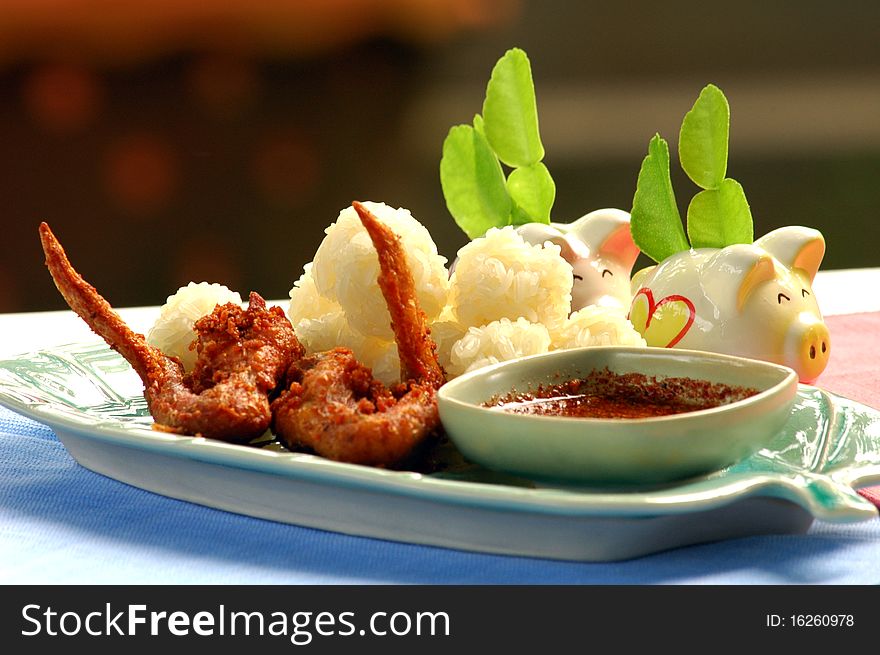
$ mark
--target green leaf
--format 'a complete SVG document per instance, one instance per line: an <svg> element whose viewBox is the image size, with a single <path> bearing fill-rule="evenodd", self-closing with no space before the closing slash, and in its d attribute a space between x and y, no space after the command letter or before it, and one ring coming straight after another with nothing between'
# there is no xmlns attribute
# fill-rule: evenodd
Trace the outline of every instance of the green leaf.
<svg viewBox="0 0 880 655"><path fill-rule="evenodd" d="M507 181L507 188L511 197L516 204L529 218L527 222L550 223L550 212L555 199L555 185L546 166L539 162L531 166L516 168L509 175Z"/></svg>
<svg viewBox="0 0 880 655"><path fill-rule="evenodd" d="M506 52L494 67L488 84L482 113L486 138L501 161L511 167L524 167L538 163L543 159L544 149L540 139L534 86L528 58L524 51L515 48Z"/></svg>
<svg viewBox="0 0 880 655"><path fill-rule="evenodd" d="M669 168L669 151L667 142L657 134L650 141L647 155L642 163L638 178L631 215L631 231L634 241L645 254L658 262L675 253L689 249L671 183Z"/></svg>
<svg viewBox="0 0 880 655"><path fill-rule="evenodd" d="M535 222L528 213L527 213L519 206L514 202L510 218L510 225L521 225Z"/></svg>
<svg viewBox="0 0 880 655"><path fill-rule="evenodd" d="M719 187L726 174L728 154L729 126L730 118L728 102L720 89L710 84L702 90L692 109L686 115L682 123L679 139L679 159L683 169L695 184L705 189L714 189Z"/></svg>
<svg viewBox="0 0 880 655"><path fill-rule="evenodd" d="M448 209L458 225L471 239L481 236L490 228L509 224L512 202L506 187L504 175L499 162L483 135L469 125L460 125L452 128L444 141L440 166L441 185Z"/></svg>
<svg viewBox="0 0 880 655"><path fill-rule="evenodd" d="M687 231L694 249L706 247L722 248L732 244L741 243L749 244L753 242L753 223L750 209L741 185L733 179L725 178L717 189L700 191L691 201L687 213Z"/></svg>
<svg viewBox="0 0 880 655"><path fill-rule="evenodd" d="M485 136L485 132L483 119L480 114L475 114L473 121L473 125L474 129L482 135Z"/></svg>

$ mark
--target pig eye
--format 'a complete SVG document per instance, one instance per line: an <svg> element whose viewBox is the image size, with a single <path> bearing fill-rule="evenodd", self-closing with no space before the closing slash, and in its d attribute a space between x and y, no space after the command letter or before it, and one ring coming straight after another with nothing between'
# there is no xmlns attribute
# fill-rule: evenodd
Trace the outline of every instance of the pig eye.
<svg viewBox="0 0 880 655"><path fill-rule="evenodd" d="M781 305L783 297L786 301L790 301L790 297L785 294L780 292L777 297L777 301Z"/></svg>
<svg viewBox="0 0 880 655"><path fill-rule="evenodd" d="M806 289L802 289L802 297L805 297L810 295L810 294Z"/></svg>
<svg viewBox="0 0 880 655"><path fill-rule="evenodd" d="M604 269L602 272L602 277L604 278L606 275L613 276L613 273L608 269Z"/></svg>
<svg viewBox="0 0 880 655"><path fill-rule="evenodd" d="M583 281L583 277L577 274L575 274L573 275L574 279Z"/></svg>

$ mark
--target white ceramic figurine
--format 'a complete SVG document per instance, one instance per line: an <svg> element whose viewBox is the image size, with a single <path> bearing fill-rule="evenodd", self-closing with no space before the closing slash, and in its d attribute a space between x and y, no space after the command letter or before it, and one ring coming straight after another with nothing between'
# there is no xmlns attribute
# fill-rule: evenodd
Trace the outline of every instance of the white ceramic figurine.
<svg viewBox="0 0 880 655"><path fill-rule="evenodd" d="M630 277L633 266L640 251L633 241L630 230L630 214L619 209L601 209L589 213L571 223L554 223L550 224L530 223L518 227L517 232L529 243L536 245L550 241L561 247L561 256L572 265L574 280L572 295L571 310L576 311L589 305L628 308L631 301Z"/></svg>
<svg viewBox="0 0 880 655"><path fill-rule="evenodd" d="M825 252L825 243L821 233L811 228L791 226L774 230L751 244L737 244L718 249L711 248L683 251L670 256L657 265L638 272L632 279L633 298L629 318L649 346L676 347L724 353L775 362L794 368L802 382L814 381L825 368L830 354L829 332L823 320L811 285Z"/></svg>

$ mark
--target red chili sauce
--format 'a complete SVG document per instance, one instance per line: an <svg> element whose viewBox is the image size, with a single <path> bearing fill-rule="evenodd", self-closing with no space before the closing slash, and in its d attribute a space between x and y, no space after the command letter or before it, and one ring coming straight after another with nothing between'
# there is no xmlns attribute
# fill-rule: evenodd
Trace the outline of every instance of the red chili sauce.
<svg viewBox="0 0 880 655"><path fill-rule="evenodd" d="M505 395L493 397L483 405L518 414L590 418L633 419L669 415L711 408L742 400L759 393L757 389L727 385L704 380L681 377L656 378L637 373L616 374L606 369L591 372L588 376L551 385L542 384L525 392L513 391Z"/></svg>

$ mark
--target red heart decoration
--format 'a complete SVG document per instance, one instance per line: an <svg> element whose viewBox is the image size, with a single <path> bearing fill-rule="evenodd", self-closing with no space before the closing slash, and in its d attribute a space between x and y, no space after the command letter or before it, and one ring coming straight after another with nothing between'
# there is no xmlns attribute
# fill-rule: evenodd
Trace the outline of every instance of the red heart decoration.
<svg viewBox="0 0 880 655"><path fill-rule="evenodd" d="M648 311L645 326L645 331L649 327L658 309L665 304L673 302L681 302L687 307L689 315L684 325L679 331L664 347L673 347L682 339L689 330L693 324L696 316L695 306L691 300L683 295L673 294L664 297L658 301L655 301L652 290L644 286L635 294L634 299L641 295L645 296L648 304Z"/></svg>

